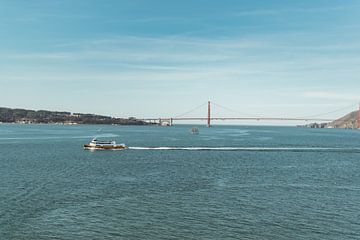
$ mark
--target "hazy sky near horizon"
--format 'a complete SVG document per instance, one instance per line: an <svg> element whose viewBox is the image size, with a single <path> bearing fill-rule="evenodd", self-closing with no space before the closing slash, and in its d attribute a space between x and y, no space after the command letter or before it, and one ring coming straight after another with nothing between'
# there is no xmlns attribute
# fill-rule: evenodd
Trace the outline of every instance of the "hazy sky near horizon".
<svg viewBox="0 0 360 240"><path fill-rule="evenodd" d="M284 116L291 117L315 115L345 107L343 111L330 114L325 117L336 117L356 108L360 98L360 0L311 0L303 1L281 0L260 0L256 1L228 0L217 1L201 0L170 1L166 0L85 0L39 1L5 0L0 2L0 106L35 109L60 110L95 113L124 117L132 116L143 117L175 116L205 102L209 99L220 104L248 115L263 116ZM214 113L223 116L235 116L229 111L218 111L215 106ZM190 116L206 116L206 107Z"/></svg>

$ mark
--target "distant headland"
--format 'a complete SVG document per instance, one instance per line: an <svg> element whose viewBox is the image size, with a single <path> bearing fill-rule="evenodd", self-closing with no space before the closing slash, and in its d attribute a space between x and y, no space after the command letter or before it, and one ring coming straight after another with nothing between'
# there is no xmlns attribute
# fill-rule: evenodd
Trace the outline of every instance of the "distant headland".
<svg viewBox="0 0 360 240"><path fill-rule="evenodd" d="M114 118L114 117L91 114L76 113L66 112L39 110L16 109L0 107L0 122L7 123L32 124L64 124L68 125L79 124L106 124L129 125L148 125L149 123L132 117L128 118Z"/></svg>
<svg viewBox="0 0 360 240"><path fill-rule="evenodd" d="M302 126L302 127L317 128L340 128L351 129L355 129L359 128L359 120L360 116L359 115L359 111L353 111L338 119L328 123L313 123Z"/></svg>

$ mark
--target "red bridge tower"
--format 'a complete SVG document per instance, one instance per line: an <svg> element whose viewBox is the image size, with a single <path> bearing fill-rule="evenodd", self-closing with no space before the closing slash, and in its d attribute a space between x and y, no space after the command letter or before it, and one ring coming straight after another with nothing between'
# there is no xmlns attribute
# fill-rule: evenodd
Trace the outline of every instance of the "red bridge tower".
<svg viewBox="0 0 360 240"><path fill-rule="evenodd" d="M208 110L207 123L207 127L211 127L211 104L209 100L208 103Z"/></svg>

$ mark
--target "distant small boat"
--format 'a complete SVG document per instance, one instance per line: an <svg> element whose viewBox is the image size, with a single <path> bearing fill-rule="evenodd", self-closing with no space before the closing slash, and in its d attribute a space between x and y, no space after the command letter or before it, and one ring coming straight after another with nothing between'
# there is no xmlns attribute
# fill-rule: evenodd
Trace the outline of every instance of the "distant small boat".
<svg viewBox="0 0 360 240"><path fill-rule="evenodd" d="M128 147L124 144L117 144L114 140L110 141L98 141L95 137L89 144L85 144L83 145L84 149L91 150L118 150L127 149Z"/></svg>
<svg viewBox="0 0 360 240"><path fill-rule="evenodd" d="M198 135L199 133L199 129L195 127L191 129L190 132L191 134Z"/></svg>

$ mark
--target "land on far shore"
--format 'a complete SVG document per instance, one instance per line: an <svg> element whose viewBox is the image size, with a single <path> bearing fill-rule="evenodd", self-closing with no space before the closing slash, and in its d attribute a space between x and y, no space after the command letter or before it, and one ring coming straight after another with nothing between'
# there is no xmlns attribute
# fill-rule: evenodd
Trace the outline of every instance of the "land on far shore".
<svg viewBox="0 0 360 240"><path fill-rule="evenodd" d="M150 123L131 117L129 118L114 118L114 117L91 114L76 113L66 112L39 110L16 109L0 107L0 122L7 123L32 124L38 124L42 123L49 124L105 124L130 125L146 125Z"/></svg>
<svg viewBox="0 0 360 240"><path fill-rule="evenodd" d="M0 107L0 123L36 124L64 124L68 125L79 124L105 124L128 125L147 125L152 124L133 117L125 118L119 118L94 114L75 113L60 111L36 110L16 109ZM320 128L342 128L353 129L358 128L359 115L359 111L354 111L334 121L325 123L313 123L299 126L297 127Z"/></svg>
<svg viewBox="0 0 360 240"><path fill-rule="evenodd" d="M331 122L325 123L313 123L302 126L300 127L319 128L338 128L353 129L357 129L359 125L358 126L359 116L359 111L353 111L338 119Z"/></svg>

